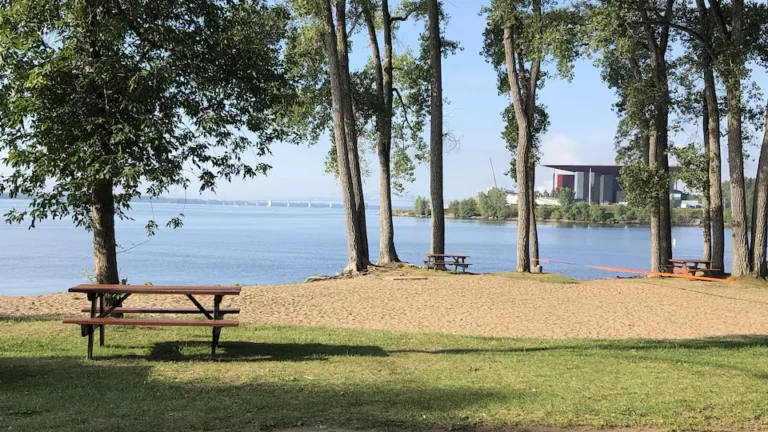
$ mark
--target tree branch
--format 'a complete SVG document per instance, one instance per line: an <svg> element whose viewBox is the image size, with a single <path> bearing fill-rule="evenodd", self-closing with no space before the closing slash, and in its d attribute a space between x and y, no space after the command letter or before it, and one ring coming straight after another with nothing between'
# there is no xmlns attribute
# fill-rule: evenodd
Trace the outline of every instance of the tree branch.
<svg viewBox="0 0 768 432"><path fill-rule="evenodd" d="M710 8L712 11L717 22L720 27L724 37L724 39L729 40L731 39L730 33L726 24L719 0L710 0Z"/></svg>
<svg viewBox="0 0 768 432"><path fill-rule="evenodd" d="M715 54L706 38L702 35L694 30L688 27L671 22L651 20L644 20L637 23L639 24L662 25L679 30L688 34L700 42L705 50L710 56L711 59L716 59Z"/></svg>
<svg viewBox="0 0 768 432"><path fill-rule="evenodd" d="M392 16L390 19L390 25L391 25L398 21L404 21L408 20L408 19L413 12L414 11L410 11L404 16Z"/></svg>
<svg viewBox="0 0 768 432"><path fill-rule="evenodd" d="M413 131L415 130L408 119L407 114L407 106L404 101L399 91L396 87L392 87L392 91L397 94L397 96L400 102L403 107L403 112L404 120L407 126Z"/></svg>

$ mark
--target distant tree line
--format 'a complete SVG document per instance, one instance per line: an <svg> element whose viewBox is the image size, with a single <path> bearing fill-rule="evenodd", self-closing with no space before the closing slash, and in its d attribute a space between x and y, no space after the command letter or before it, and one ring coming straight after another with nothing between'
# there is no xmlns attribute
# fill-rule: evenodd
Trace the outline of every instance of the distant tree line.
<svg viewBox="0 0 768 432"><path fill-rule="evenodd" d="M622 224L650 224L650 216L647 208L633 206L626 204L602 205L580 201L576 201L573 191L568 188L563 188L548 196L557 198L559 205L537 205L535 212L536 219L543 220L589 223ZM508 220L518 218L518 205L508 204L506 197L506 190L494 188L485 193L480 192L477 196L459 200L454 200L449 203L446 210L447 216L459 219L470 219L474 218ZM704 213L702 209L689 208L687 209L677 208L672 210L672 224L682 226L699 225L703 222ZM428 199L418 196L414 203L413 215L419 217L430 217L430 204ZM726 212L726 223L730 223L730 215Z"/></svg>

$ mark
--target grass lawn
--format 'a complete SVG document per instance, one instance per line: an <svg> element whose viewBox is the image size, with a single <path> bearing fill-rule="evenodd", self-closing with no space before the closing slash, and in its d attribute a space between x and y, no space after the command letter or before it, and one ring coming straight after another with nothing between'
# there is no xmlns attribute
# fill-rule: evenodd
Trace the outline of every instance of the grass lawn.
<svg viewBox="0 0 768 432"><path fill-rule="evenodd" d="M167 431L205 430L240 431L298 426L413 429L420 430L529 426L644 427L666 430L766 430L768 426L768 338L740 338L681 341L575 341L524 340L312 328L247 326L223 330L220 361L208 362L208 330L197 328L107 328L107 348L95 348L96 361L84 361L85 339L80 338L78 326L65 326L56 321L17 321L0 318L0 429L18 431L162 430Z"/></svg>
<svg viewBox="0 0 768 432"><path fill-rule="evenodd" d="M564 275L555 273L529 273L507 272L502 273L496 273L496 275L517 280L531 280L540 282L562 284L579 284L580 281Z"/></svg>

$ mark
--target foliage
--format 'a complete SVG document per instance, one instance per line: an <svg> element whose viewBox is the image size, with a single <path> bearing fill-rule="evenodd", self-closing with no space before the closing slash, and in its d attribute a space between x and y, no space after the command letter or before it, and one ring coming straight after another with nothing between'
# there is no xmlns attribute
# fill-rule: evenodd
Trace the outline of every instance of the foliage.
<svg viewBox="0 0 768 432"><path fill-rule="evenodd" d="M604 207L600 205L592 202L589 206L589 214L588 218L589 222L594 223L601 223L606 221L606 213Z"/></svg>
<svg viewBox="0 0 768 432"><path fill-rule="evenodd" d="M575 194L573 190L567 187L565 188L561 188L556 191L555 195L558 201L558 204L564 209L568 209L575 201Z"/></svg>
<svg viewBox="0 0 768 432"><path fill-rule="evenodd" d="M549 126L549 119L546 107L536 102L536 95L530 95L529 86L534 62L540 62L545 65L554 64L555 74L568 80L572 79L573 63L580 54L580 40L582 33L582 22L579 11L569 6L549 1L539 2L535 1L501 0L493 0L490 7L484 7L481 12L487 16L487 24L484 34L484 42L482 53L497 73L497 87L500 94L510 95L510 88L503 41L503 28L508 25L512 29L518 64L512 66L518 69L518 85L523 90L524 104L529 104L527 98L533 97L532 105L533 109L531 132L532 147L531 154L531 163L535 165L538 159L538 150L541 138L546 132ZM517 178L516 165L518 138L518 121L515 116L514 108L511 102L501 114L506 124L502 136L511 155L508 173L513 179ZM550 73L543 67L535 78L535 89L542 89Z"/></svg>
<svg viewBox="0 0 768 432"><path fill-rule="evenodd" d="M29 219L31 228L42 219L71 217L76 225L90 228L94 185L108 180L114 187L115 214L123 219L131 199L143 195L157 197L175 187L188 188L194 175L202 190L215 191L217 179L248 178L267 172L269 164L245 161L242 154L251 150L256 157L268 154L270 143L287 137L278 119L292 97L292 89L284 75L280 52L289 13L282 7L260 0L233 3L210 0L158 0L150 4L137 0L122 0L113 2L48 0L3 1L0 11L0 152L8 152L1 161L13 171L0 177L0 192L33 197L28 209L11 211L4 216L12 223ZM172 218L167 225L181 226L180 218ZM158 224L150 220L147 225L150 235Z"/></svg>
<svg viewBox="0 0 768 432"><path fill-rule="evenodd" d="M418 52L406 45L400 52L394 50L400 46L396 41L393 49L393 103L391 135L391 188L396 196L405 196L407 184L415 182L416 164L428 161L428 146L423 136L429 113L430 75L428 38L426 29L419 36ZM286 43L286 61L288 76L298 83L298 101L287 117L286 123L293 127L303 142L313 145L332 127L330 89L320 26L315 17L314 3L303 0L290 0L290 4L296 16ZM363 68L351 71L351 88L359 142L358 146L363 180L374 172L366 157L377 148L376 117L385 107L375 93L373 59L366 43L364 49L370 59ZM360 32L366 31L361 15L363 6L379 12L382 4L374 0L349 1L347 15L350 21L350 41ZM398 16L426 21L426 2L403 0L397 12ZM333 134L329 134L331 142L325 161L325 172L337 177L338 170ZM460 49L458 42L443 38L443 54L446 58ZM441 10L441 28L445 28L450 17ZM383 24L379 13L375 20L376 30L380 32ZM392 24L394 37L396 36L400 20ZM384 62L384 43L380 41L381 58ZM350 43L351 56L355 47Z"/></svg>
<svg viewBox="0 0 768 432"><path fill-rule="evenodd" d="M698 146L694 144L689 144L688 146L682 147L676 147L671 150L672 155L677 159L678 165L673 173L675 179L683 181L687 186L690 191L700 193L708 186L708 176L706 160L707 156L703 150Z"/></svg>
<svg viewBox="0 0 768 432"><path fill-rule="evenodd" d="M483 217L490 218L507 218L511 217L512 212L507 202L507 194L506 190L499 188L491 188L487 194L481 192L478 196L478 210Z"/></svg>
<svg viewBox="0 0 768 432"><path fill-rule="evenodd" d="M653 202L657 202L663 196L667 195L671 183L670 174L656 168L639 163L634 163L623 166L620 173L620 179L621 187L629 204L635 207L649 207Z"/></svg>
<svg viewBox="0 0 768 432"><path fill-rule="evenodd" d="M424 198L420 196L417 196L414 203L414 212L416 216L423 217L427 217L431 216L431 208L429 199Z"/></svg>
<svg viewBox="0 0 768 432"><path fill-rule="evenodd" d="M477 200L474 198L467 198L459 202L459 217L464 218L469 218L481 215L478 209Z"/></svg>

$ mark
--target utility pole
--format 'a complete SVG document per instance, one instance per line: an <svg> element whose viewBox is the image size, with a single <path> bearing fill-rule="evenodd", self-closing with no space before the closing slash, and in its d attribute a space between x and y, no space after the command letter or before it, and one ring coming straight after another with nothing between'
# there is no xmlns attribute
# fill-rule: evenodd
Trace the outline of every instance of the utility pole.
<svg viewBox="0 0 768 432"><path fill-rule="evenodd" d="M489 161L491 166L494 182L494 187L497 188L498 188L497 181L496 182L495 172L492 161L492 158L489 158Z"/></svg>

